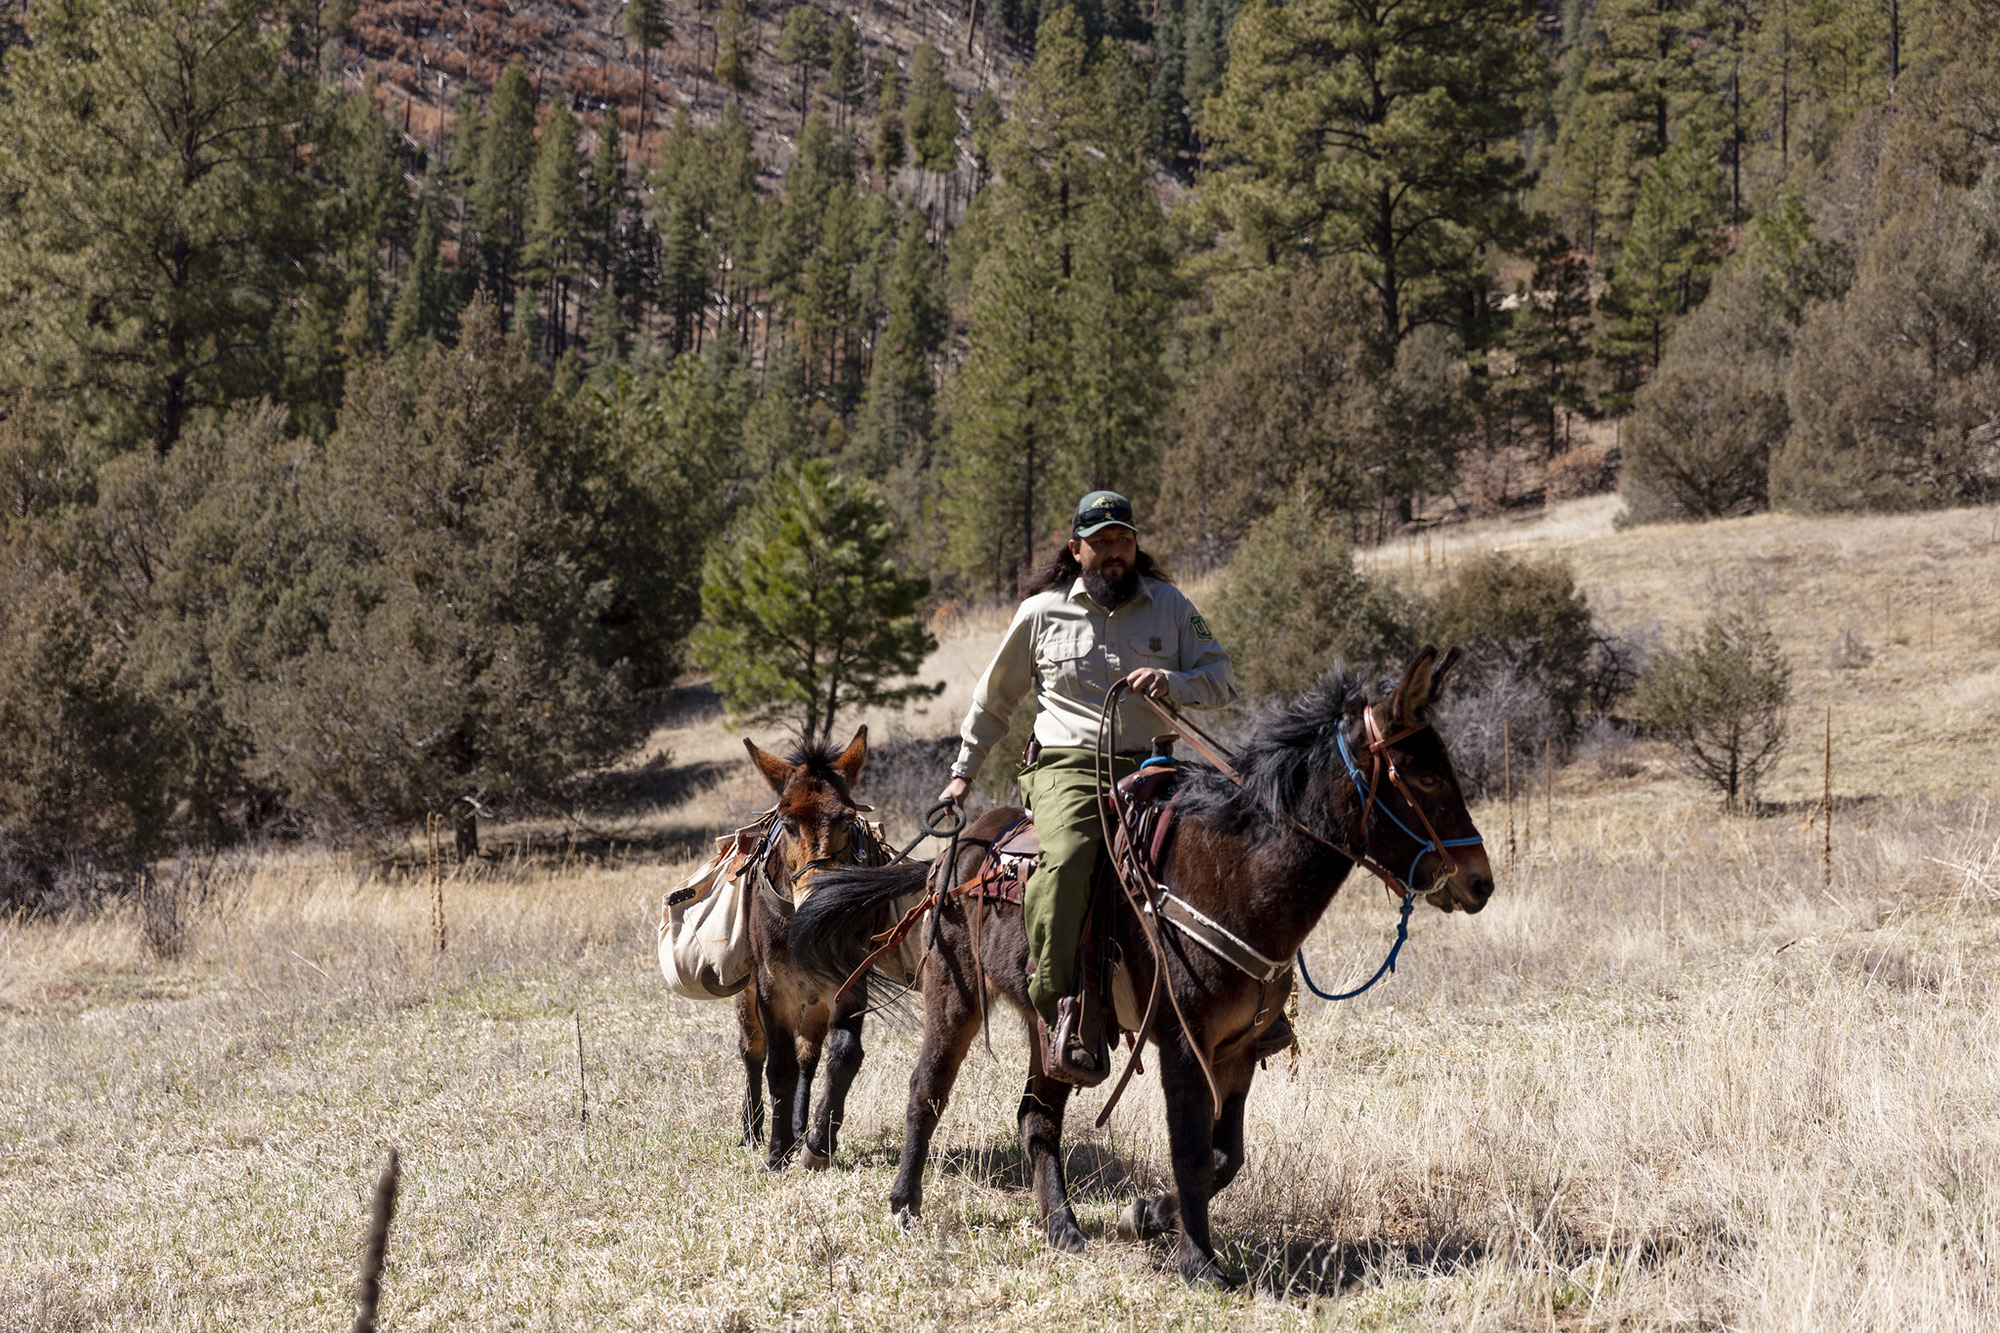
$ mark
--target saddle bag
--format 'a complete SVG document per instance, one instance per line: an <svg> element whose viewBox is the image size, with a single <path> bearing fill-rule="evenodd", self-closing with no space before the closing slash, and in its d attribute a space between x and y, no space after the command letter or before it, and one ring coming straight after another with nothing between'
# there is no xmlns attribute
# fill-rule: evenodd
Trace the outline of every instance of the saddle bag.
<svg viewBox="0 0 2000 1333"><path fill-rule="evenodd" d="M750 928L752 891L746 873L753 855L762 845L769 824L760 822L718 838L715 854L664 899L659 927L658 956L664 978L676 993L697 1000L728 999L740 991L751 981L754 968Z"/></svg>

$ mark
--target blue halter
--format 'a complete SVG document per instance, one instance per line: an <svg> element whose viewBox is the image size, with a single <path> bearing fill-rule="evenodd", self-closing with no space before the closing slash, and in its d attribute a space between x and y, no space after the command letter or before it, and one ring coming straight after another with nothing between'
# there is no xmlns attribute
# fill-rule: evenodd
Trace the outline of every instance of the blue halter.
<svg viewBox="0 0 2000 1333"><path fill-rule="evenodd" d="M1296 959L1300 977L1315 996L1327 1001L1342 1001L1356 997L1371 988L1386 975L1393 973L1400 950L1407 940L1409 922L1419 890L1415 884L1415 875L1423 857L1432 851L1457 847L1483 845L1483 837L1476 835L1465 838L1434 840L1413 830L1391 810L1386 802L1373 799L1370 788L1352 754L1343 730L1336 733L1338 749L1364 810L1379 809L1401 831L1420 846L1406 874L1401 877L1400 909L1396 937L1388 954L1375 973L1357 988L1341 993L1329 993L1314 982L1307 968L1302 946ZM1362 833L1365 849L1366 831L1365 825Z"/></svg>

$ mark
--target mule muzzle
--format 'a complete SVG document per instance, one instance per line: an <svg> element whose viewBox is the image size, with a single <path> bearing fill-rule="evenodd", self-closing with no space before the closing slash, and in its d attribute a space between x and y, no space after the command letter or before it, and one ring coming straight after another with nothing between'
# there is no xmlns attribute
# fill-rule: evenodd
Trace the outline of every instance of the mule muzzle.
<svg viewBox="0 0 2000 1333"><path fill-rule="evenodd" d="M1459 911L1474 914L1482 910L1492 895L1494 882L1491 865L1483 847L1473 846L1453 850L1455 869L1432 891L1426 896L1431 905L1445 912ZM1426 857L1422 868L1433 873L1439 868L1435 864L1436 853Z"/></svg>

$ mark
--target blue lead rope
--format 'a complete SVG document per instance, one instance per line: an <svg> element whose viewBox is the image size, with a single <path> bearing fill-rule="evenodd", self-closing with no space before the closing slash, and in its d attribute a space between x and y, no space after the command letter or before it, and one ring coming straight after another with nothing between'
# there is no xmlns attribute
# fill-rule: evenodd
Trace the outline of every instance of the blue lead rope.
<svg viewBox="0 0 2000 1333"><path fill-rule="evenodd" d="M1408 925L1418 892L1414 885L1415 872L1423 857L1434 849L1429 840L1410 828L1384 802L1376 801L1372 805L1420 847L1403 879L1403 892L1396 938L1384 962L1367 982L1345 993L1333 994L1322 990L1312 979L1307 969L1302 946L1297 955L1298 970L1308 989L1319 998L1330 1001L1344 1001L1362 994L1395 970L1396 959L1407 938ZM1343 732L1336 732L1337 746L1351 780L1366 810L1370 802L1370 789L1351 753ZM1483 845L1483 838L1477 835L1467 838L1437 840L1443 848Z"/></svg>
<svg viewBox="0 0 2000 1333"><path fill-rule="evenodd" d="M1303 948L1298 951L1297 964L1301 978L1312 993L1319 998L1330 1001L1344 1001L1358 996L1371 988L1386 975L1393 972L1400 949L1406 941L1408 925L1417 894L1412 892L1404 895L1401 906L1396 938L1385 960L1370 979L1352 990L1337 994L1330 993L1320 988L1313 980L1307 968Z"/></svg>

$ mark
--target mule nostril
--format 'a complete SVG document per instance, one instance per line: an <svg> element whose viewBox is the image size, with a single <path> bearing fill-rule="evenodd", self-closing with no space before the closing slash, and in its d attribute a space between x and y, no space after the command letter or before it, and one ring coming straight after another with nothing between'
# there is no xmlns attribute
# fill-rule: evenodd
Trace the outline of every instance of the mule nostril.
<svg viewBox="0 0 2000 1333"><path fill-rule="evenodd" d="M1471 886L1472 891L1479 900L1484 901L1490 897L1494 889L1494 880L1489 876L1481 876L1473 879Z"/></svg>

